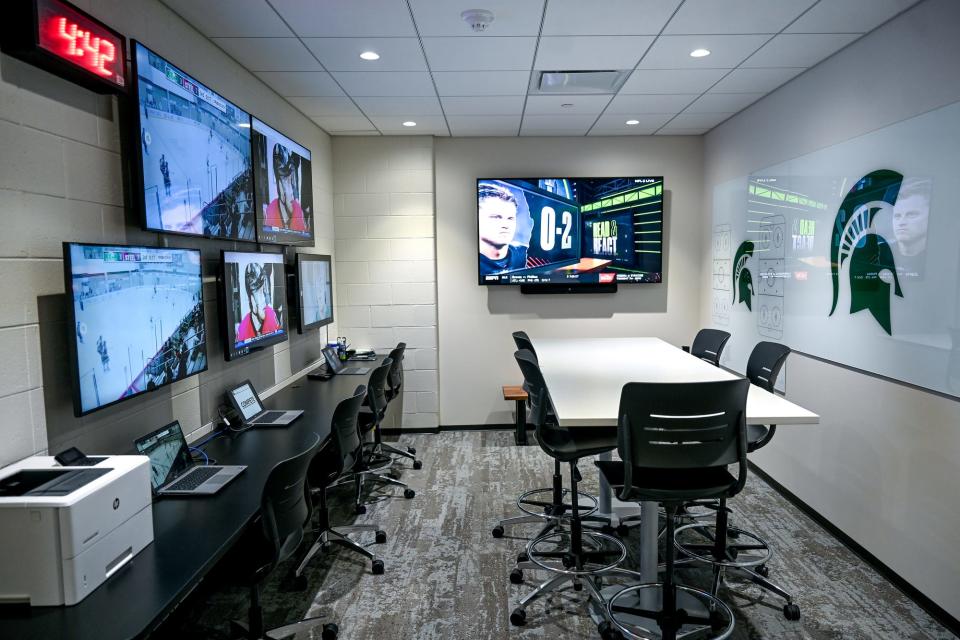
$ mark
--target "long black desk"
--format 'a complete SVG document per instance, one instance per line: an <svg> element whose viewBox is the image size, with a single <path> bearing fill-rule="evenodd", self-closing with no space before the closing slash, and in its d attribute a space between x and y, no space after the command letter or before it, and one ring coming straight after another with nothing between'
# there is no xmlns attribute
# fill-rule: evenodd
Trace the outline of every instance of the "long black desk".
<svg viewBox="0 0 960 640"><path fill-rule="evenodd" d="M125 640L142 637L155 629L181 600L188 595L237 540L257 514L263 486L270 471L276 463L301 451L314 432L326 441L329 435L333 411L340 400L352 394L357 385L366 383L367 376L339 376L323 382L302 378L263 402L270 409L303 409L306 413L286 428L256 428L242 433L225 435L213 440L203 448L219 464L244 464L249 468L215 496L181 498L165 497L153 504L154 540L124 568L77 605L70 607L0 607L0 639L23 640ZM144 432L162 425L144 427Z"/></svg>

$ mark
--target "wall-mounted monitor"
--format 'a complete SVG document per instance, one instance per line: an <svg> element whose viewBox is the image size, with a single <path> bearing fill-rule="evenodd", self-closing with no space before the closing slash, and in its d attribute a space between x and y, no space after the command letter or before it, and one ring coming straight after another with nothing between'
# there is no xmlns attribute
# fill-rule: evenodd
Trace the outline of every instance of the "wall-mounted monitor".
<svg viewBox="0 0 960 640"><path fill-rule="evenodd" d="M136 98L137 169L135 182L145 228L152 231L237 240L256 241L256 225L253 198L250 121L249 114L141 44L134 43L134 87Z"/></svg>
<svg viewBox="0 0 960 640"><path fill-rule="evenodd" d="M332 323L333 319L331 258L327 255L322 255L298 253L296 259L296 266L299 294L299 329L300 333Z"/></svg>
<svg viewBox="0 0 960 640"><path fill-rule="evenodd" d="M313 218L314 210L312 185L311 154L309 150L254 117L252 123L252 133L255 207L259 242L298 245L313 245Z"/></svg>
<svg viewBox="0 0 960 640"><path fill-rule="evenodd" d="M481 179L477 181L479 265L478 276L480 285L559 286L561 291L578 287L630 283L657 283L662 281L663 177L608 177L604 178L523 178Z"/></svg>
<svg viewBox="0 0 960 640"><path fill-rule="evenodd" d="M191 249L64 243L65 284L70 303L68 307L75 415L80 416L204 371L207 367L205 323L203 306L200 251Z"/></svg>
<svg viewBox="0 0 960 640"><path fill-rule="evenodd" d="M243 252L223 251L222 256L222 275L221 288L225 354L227 361L246 355L255 350L284 341L288 338L287 317L286 277L283 255L276 253Z"/></svg>

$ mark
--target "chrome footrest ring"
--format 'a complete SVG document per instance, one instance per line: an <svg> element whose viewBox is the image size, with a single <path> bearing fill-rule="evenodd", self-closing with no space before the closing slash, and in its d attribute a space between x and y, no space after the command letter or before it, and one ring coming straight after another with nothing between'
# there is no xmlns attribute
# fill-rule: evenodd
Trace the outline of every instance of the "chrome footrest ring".
<svg viewBox="0 0 960 640"><path fill-rule="evenodd" d="M526 547L526 552L528 560L544 570L555 573L573 576L594 576L615 569L626 559L627 553L626 547L620 540L613 536L584 529L581 533L582 540L585 547L589 544L594 547L589 549L585 548L585 552L600 552L604 547L604 543L613 548L610 550L617 553L619 557L611 563L604 565L597 563L595 567L580 569L564 567L556 558L550 558L555 564L548 564L548 559L542 556L547 553L558 554L564 551L561 545L569 541L571 535L566 531L552 532L531 540ZM540 547L545 543L552 540L556 540L556 548L547 550Z"/></svg>
<svg viewBox="0 0 960 640"><path fill-rule="evenodd" d="M663 583L644 583L624 589L613 596L607 603L607 617L624 636L632 640L659 640L662 636L660 629L649 629L636 622L632 623L624 619L631 614L613 611L618 604L618 600L622 600L629 594L638 594L643 591L656 589L658 592L655 607L662 606L662 597ZM723 629L714 631L717 635L706 637L696 636L702 640L724 640L730 637L733 631L735 622L733 613L729 606L718 598L705 591L682 585L674 584L679 595L686 594L700 601L711 617L718 614L727 620ZM654 620L641 617L652 626L657 624ZM689 634L678 633L678 638ZM706 630L706 625L696 625ZM689 633L696 633L695 629Z"/></svg>
<svg viewBox="0 0 960 640"><path fill-rule="evenodd" d="M516 499L516 507L525 514L541 518L546 520L569 519L571 510L567 509L560 517L542 512L542 507L536 506L541 511L534 511L532 506L525 504L525 500L530 500L532 496L546 495L546 499L537 502L553 503L553 488L541 488L525 492ZM578 492L579 499L579 514L581 518L592 515L599 510L599 501L594 495ZM563 489L561 494L564 501L570 494L569 489Z"/></svg>
<svg viewBox="0 0 960 640"><path fill-rule="evenodd" d="M773 556L772 551L767 542L752 532L733 527L728 527L728 532L736 532L735 537L728 535L727 548L749 547L742 550L743 558L738 554L737 559L717 559L712 552L701 549L694 550L690 548L691 541L680 542L679 537L686 530L708 531L717 529L715 524L696 523L682 526L676 529L674 537L674 544L675 548L690 558L717 566L735 568L746 568L760 565L765 563ZM708 536L701 534L707 543L711 543L716 539L715 534ZM753 544L745 544L743 540L751 540Z"/></svg>

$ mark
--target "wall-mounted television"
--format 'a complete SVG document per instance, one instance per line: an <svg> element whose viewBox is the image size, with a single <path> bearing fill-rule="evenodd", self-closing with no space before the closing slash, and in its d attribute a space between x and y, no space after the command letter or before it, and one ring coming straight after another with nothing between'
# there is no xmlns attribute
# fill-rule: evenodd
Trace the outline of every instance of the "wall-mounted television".
<svg viewBox="0 0 960 640"><path fill-rule="evenodd" d="M228 361L246 355L255 350L284 341L288 338L287 317L286 277L283 254L273 253L223 251L221 291L225 356Z"/></svg>
<svg viewBox="0 0 960 640"><path fill-rule="evenodd" d="M64 243L65 286L71 302L68 306L71 357L73 365L73 390L75 415L80 416L204 371L207 367L205 322L203 305L200 251L191 249Z"/></svg>
<svg viewBox="0 0 960 640"><path fill-rule="evenodd" d="M252 179L250 117L248 113L138 42L134 46L134 88L136 99L137 146L135 180L144 226L147 230L235 240L256 241L256 230Z"/></svg>
<svg viewBox="0 0 960 640"><path fill-rule="evenodd" d="M309 150L254 117L252 123L252 139L255 205L258 242L298 245L312 245L314 236L313 225L314 210L312 185L311 154Z"/></svg>
<svg viewBox="0 0 960 640"><path fill-rule="evenodd" d="M296 254L296 268L298 285L299 307L299 332L303 333L308 330L324 326L333 322L332 285L331 258L327 255L300 253Z"/></svg>
<svg viewBox="0 0 960 640"><path fill-rule="evenodd" d="M662 281L663 177L626 177L568 178L506 178L477 180L478 225L478 276L480 285L522 285L533 290L562 291L627 283L658 283Z"/></svg>

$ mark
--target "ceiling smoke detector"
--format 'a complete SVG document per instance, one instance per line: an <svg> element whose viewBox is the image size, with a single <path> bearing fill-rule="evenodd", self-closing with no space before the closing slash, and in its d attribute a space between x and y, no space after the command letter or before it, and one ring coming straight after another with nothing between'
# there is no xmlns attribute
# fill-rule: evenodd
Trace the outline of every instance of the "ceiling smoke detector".
<svg viewBox="0 0 960 640"><path fill-rule="evenodd" d="M470 27L474 33L481 33L485 31L494 20L494 15L491 11L483 9L470 9L462 12L461 17Z"/></svg>

